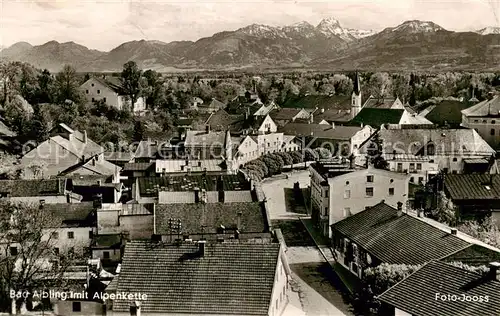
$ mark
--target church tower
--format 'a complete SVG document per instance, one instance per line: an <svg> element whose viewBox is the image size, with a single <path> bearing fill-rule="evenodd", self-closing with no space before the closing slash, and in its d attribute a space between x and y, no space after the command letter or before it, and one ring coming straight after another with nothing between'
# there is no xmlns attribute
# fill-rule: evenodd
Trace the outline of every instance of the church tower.
<svg viewBox="0 0 500 316"><path fill-rule="evenodd" d="M232 154L233 152L233 148L230 131L228 130L227 130L225 138L225 142L224 147L226 163L228 171L233 169L233 158Z"/></svg>
<svg viewBox="0 0 500 316"><path fill-rule="evenodd" d="M351 98L351 113L353 118L361 111L362 105L362 99L360 81L358 72L356 72L354 81L354 85L353 92Z"/></svg>

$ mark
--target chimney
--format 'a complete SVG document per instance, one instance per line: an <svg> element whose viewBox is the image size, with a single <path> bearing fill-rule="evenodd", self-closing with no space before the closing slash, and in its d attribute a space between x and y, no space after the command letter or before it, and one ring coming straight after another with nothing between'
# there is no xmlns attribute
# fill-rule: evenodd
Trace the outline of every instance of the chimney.
<svg viewBox="0 0 500 316"><path fill-rule="evenodd" d="M97 185L100 186L102 185L102 180L97 180Z"/></svg>
<svg viewBox="0 0 500 316"><path fill-rule="evenodd" d="M500 275L499 277L500 267L500 262L493 262L489 263L489 272L488 274L491 280L500 281Z"/></svg>
<svg viewBox="0 0 500 316"><path fill-rule="evenodd" d="M349 157L350 169L355 169L355 158L353 154L352 153Z"/></svg>
<svg viewBox="0 0 500 316"><path fill-rule="evenodd" d="M237 230L240 230L241 228L241 221L242 213L240 210L237 214L237 222L236 227L237 225Z"/></svg>
<svg viewBox="0 0 500 316"><path fill-rule="evenodd" d="M95 166L96 164L96 158L95 156L92 160L92 166Z"/></svg>
<svg viewBox="0 0 500 316"><path fill-rule="evenodd" d="M87 141L87 132L85 129L83 132L83 143L85 143L86 145Z"/></svg>
<svg viewBox="0 0 500 316"><path fill-rule="evenodd" d="M398 202L397 205L397 215L398 217L402 216L403 210L403 204L402 202Z"/></svg>
<svg viewBox="0 0 500 316"><path fill-rule="evenodd" d="M206 245L206 241L204 240L200 240L199 242L198 240L199 252L201 257L204 257L205 255Z"/></svg>
<svg viewBox="0 0 500 316"><path fill-rule="evenodd" d="M199 188L194 188L195 199L195 203L199 203L200 201L200 196L199 192L200 194Z"/></svg>
<svg viewBox="0 0 500 316"><path fill-rule="evenodd" d="M451 231L451 235L455 235L456 237L457 233L457 229L456 228L452 228Z"/></svg>
<svg viewBox="0 0 500 316"><path fill-rule="evenodd" d="M207 123L206 128L205 130L207 134L210 133L210 125L209 126Z"/></svg>

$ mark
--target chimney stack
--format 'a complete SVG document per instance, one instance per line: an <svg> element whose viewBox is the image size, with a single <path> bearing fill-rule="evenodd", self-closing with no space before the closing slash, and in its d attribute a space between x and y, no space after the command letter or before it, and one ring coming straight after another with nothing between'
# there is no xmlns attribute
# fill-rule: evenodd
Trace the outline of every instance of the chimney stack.
<svg viewBox="0 0 500 316"><path fill-rule="evenodd" d="M500 275L499 277L500 267L500 262L493 262L489 263L489 273L488 273L491 280L500 281Z"/></svg>
<svg viewBox="0 0 500 316"><path fill-rule="evenodd" d="M198 240L199 252L201 257L204 257L205 256L206 242L205 240L200 240L199 242Z"/></svg>
<svg viewBox="0 0 500 316"><path fill-rule="evenodd" d="M206 132L207 134L210 133L210 125L207 124L206 127Z"/></svg>
<svg viewBox="0 0 500 316"><path fill-rule="evenodd" d="M402 202L398 202L397 205L397 215L398 217L402 216L403 211L402 207L403 209L403 204Z"/></svg>
<svg viewBox="0 0 500 316"><path fill-rule="evenodd" d="M237 230L240 230L241 228L241 221L242 213L240 210L237 214Z"/></svg>
<svg viewBox="0 0 500 316"><path fill-rule="evenodd" d="M451 231L451 235L455 235L456 236L458 231L457 230L456 228L452 228Z"/></svg>
<svg viewBox="0 0 500 316"><path fill-rule="evenodd" d="M83 141L86 145L87 141L87 132L85 129L83 132Z"/></svg>

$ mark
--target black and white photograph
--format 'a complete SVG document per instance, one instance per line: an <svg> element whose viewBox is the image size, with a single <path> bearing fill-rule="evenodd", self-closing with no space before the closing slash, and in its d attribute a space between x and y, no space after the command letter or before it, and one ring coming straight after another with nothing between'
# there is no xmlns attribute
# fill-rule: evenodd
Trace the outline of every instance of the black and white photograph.
<svg viewBox="0 0 500 316"><path fill-rule="evenodd" d="M0 0L0 316L486 316L500 316L500 0Z"/></svg>

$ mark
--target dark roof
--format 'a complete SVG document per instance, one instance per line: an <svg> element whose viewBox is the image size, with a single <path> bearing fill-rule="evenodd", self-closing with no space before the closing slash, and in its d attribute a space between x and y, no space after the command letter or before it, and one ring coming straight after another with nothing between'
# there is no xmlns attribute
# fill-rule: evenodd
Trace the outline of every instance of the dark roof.
<svg viewBox="0 0 500 316"><path fill-rule="evenodd" d="M91 227L95 225L94 220L95 219L92 215L94 210L95 210L93 202L83 202L79 203L57 203L55 204L47 203L43 205L43 210L49 214L51 219L53 219L54 227Z"/></svg>
<svg viewBox="0 0 500 316"><path fill-rule="evenodd" d="M404 109L394 109L372 108L363 108L356 116L352 121L354 123L360 123L374 127L379 127L384 124L399 124L399 123L404 112Z"/></svg>
<svg viewBox="0 0 500 316"><path fill-rule="evenodd" d="M347 95L334 95L330 96L326 95L310 95L289 99L281 107L288 108L305 108L311 109L322 108L326 110L329 109L344 109L346 110L351 108L351 96Z"/></svg>
<svg viewBox="0 0 500 316"><path fill-rule="evenodd" d="M348 122L352 119L352 116L351 109L331 109L327 110L323 111L325 112L318 111L320 112L315 112L313 115L314 122L320 123L323 119L324 120L328 122L341 122L339 123Z"/></svg>
<svg viewBox="0 0 500 316"><path fill-rule="evenodd" d="M131 160L132 158L132 153L128 152L104 152L104 159L111 161L118 161L127 162Z"/></svg>
<svg viewBox="0 0 500 316"><path fill-rule="evenodd" d="M461 200L500 199L500 175L494 174L490 175L488 174L450 174L445 177L444 185L447 191L452 200ZM488 184L491 176L492 184Z"/></svg>
<svg viewBox="0 0 500 316"><path fill-rule="evenodd" d="M440 126L447 124L453 127L455 126L458 127L462 122L462 115L461 111L471 106L471 103L449 100L444 100L436 105L425 117L432 122Z"/></svg>
<svg viewBox="0 0 500 316"><path fill-rule="evenodd" d="M182 232L186 234L217 233L217 229L222 225L227 229L236 229L239 214L241 211L240 226L239 231L244 233L257 232L265 232L268 226L266 225L264 209L259 202L250 202L246 203L212 203L208 206L199 203L189 204L158 204L156 208L156 230L158 234L169 234L168 224L168 220L172 218L181 220L182 228ZM207 226L202 229L202 225Z"/></svg>
<svg viewBox="0 0 500 316"><path fill-rule="evenodd" d="M299 108L279 108L281 109L277 109L273 110L269 113L270 117L274 120L291 120L298 114L303 110Z"/></svg>
<svg viewBox="0 0 500 316"><path fill-rule="evenodd" d="M368 108L387 109L391 109L396 101L398 99L394 98L381 98L369 97L365 102L363 105L363 108ZM402 102L401 105L402 107Z"/></svg>
<svg viewBox="0 0 500 316"><path fill-rule="evenodd" d="M352 126L338 126L332 127L331 125L323 124L317 124L295 123L291 122L280 128L280 132L282 132L287 135L302 136L310 136L327 139L340 140L349 140L358 132L363 129L362 127Z"/></svg>
<svg viewBox="0 0 500 316"><path fill-rule="evenodd" d="M211 129L218 131L225 131L230 125L235 124L240 121L244 120L244 116L240 115L230 114L225 111L226 110L221 109L216 112L212 114L206 122L206 124L210 126Z"/></svg>
<svg viewBox="0 0 500 316"><path fill-rule="evenodd" d="M102 248L106 249L111 248L119 248L121 247L122 239L121 234L100 234L96 236L93 238L92 248Z"/></svg>
<svg viewBox="0 0 500 316"><path fill-rule="evenodd" d="M0 180L0 193L3 197L7 194L11 197L24 197L45 196L64 195L66 187L66 179L51 179L49 180Z"/></svg>
<svg viewBox="0 0 500 316"><path fill-rule="evenodd" d="M434 259L440 259L464 248L470 244L455 236L450 234L407 214L397 215L396 209L384 203L380 203L368 209L358 213L332 225L333 229L348 238L384 263L395 264L409 264L413 265L422 264Z"/></svg>
<svg viewBox="0 0 500 316"><path fill-rule="evenodd" d="M100 180L101 184L110 184L112 181L112 176L106 175L71 175L73 176L65 177L71 179L73 186L89 186L98 185Z"/></svg>
<svg viewBox="0 0 500 316"><path fill-rule="evenodd" d="M246 191L251 189L250 182L246 180L242 173L235 175L196 175L156 177L143 177L138 179L140 191L141 195L146 195L151 192L162 191L170 191L174 192L179 191L193 191L196 187L200 190L204 189L207 191L217 191L221 190L228 191Z"/></svg>
<svg viewBox="0 0 500 316"><path fill-rule="evenodd" d="M449 262L461 262L468 265L473 266L488 266L489 263L494 262L500 262L500 252L493 250L477 244L473 244L464 249L460 250L453 254L449 256L442 259L442 261Z"/></svg>
<svg viewBox="0 0 500 316"><path fill-rule="evenodd" d="M121 78L109 76L104 77L106 78L97 77L93 77L93 79L108 87L109 88L120 95L124 93L123 90L122 81L121 83Z"/></svg>
<svg viewBox="0 0 500 316"><path fill-rule="evenodd" d="M165 313L253 315L267 315L269 309L280 248L279 244L225 243L206 244L203 258L199 253L199 246L192 243L186 243L179 245L152 244L148 242L133 241L126 244L118 281L117 292L125 292L146 294L148 299L141 304L142 313L151 313L156 312ZM128 300L118 299L114 301L113 312L128 312L130 304Z"/></svg>
<svg viewBox="0 0 500 316"><path fill-rule="evenodd" d="M124 167L123 167L122 171L146 171L150 170L154 168L155 164L154 162L149 162L151 163L125 163Z"/></svg>
<svg viewBox="0 0 500 316"><path fill-rule="evenodd" d="M496 316L500 314L500 282L490 280L478 274L438 261L432 261L427 264L379 296L380 300L412 315L425 316L452 316L485 315ZM458 295L458 300L447 300L435 299L438 293L442 295ZM472 299L462 300L463 294ZM485 295L489 300L484 300ZM475 296L478 300L472 300ZM479 300L480 295L483 300Z"/></svg>

